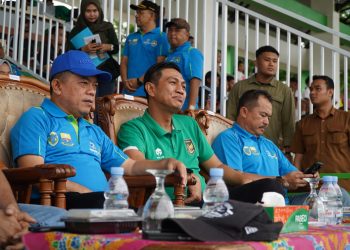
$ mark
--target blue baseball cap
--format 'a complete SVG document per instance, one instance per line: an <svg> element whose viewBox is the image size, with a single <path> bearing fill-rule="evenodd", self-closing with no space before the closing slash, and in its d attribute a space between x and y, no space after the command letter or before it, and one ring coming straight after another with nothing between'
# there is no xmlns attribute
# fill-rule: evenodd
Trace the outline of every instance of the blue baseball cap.
<svg viewBox="0 0 350 250"><path fill-rule="evenodd" d="M89 57L87 53L77 50L71 50L59 56L54 60L50 73L50 78L49 76L50 82L56 74L63 72L68 71L80 76L96 76L99 82L104 83L102 82L107 82L111 81L112 77L110 73L104 71L98 70L93 62Z"/></svg>

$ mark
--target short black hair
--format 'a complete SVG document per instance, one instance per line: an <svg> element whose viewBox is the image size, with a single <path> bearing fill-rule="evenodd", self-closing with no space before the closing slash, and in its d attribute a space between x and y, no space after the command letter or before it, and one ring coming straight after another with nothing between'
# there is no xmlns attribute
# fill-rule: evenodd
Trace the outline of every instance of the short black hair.
<svg viewBox="0 0 350 250"><path fill-rule="evenodd" d="M325 75L315 75L312 77L313 81L318 80L324 80L327 86L327 89L334 89L334 83L333 79L332 79L329 77Z"/></svg>
<svg viewBox="0 0 350 250"><path fill-rule="evenodd" d="M290 82L296 82L297 84L298 80L296 77L291 77L290 80Z"/></svg>
<svg viewBox="0 0 350 250"><path fill-rule="evenodd" d="M213 72L209 71L205 74L205 81L204 81L206 85L207 81L211 82L209 81L211 81L211 77L212 73ZM221 82L221 76L217 71L217 76L220 80Z"/></svg>
<svg viewBox="0 0 350 250"><path fill-rule="evenodd" d="M151 82L155 84L158 84L158 82L162 75L162 71L165 69L173 69L177 71L181 74L181 70L180 69L175 63L171 62L161 62L153 65L147 70L144 76L144 86L147 99L149 97L145 87L148 82Z"/></svg>
<svg viewBox="0 0 350 250"><path fill-rule="evenodd" d="M259 90L253 89L254 90L249 90L244 93L239 99L237 110L237 115L239 115L240 111L241 108L244 107L251 108L255 107L260 96L262 96L266 98L271 104L272 102L272 97L267 91L263 90Z"/></svg>
<svg viewBox="0 0 350 250"><path fill-rule="evenodd" d="M267 46L263 46L261 47L257 50L256 51L256 58L257 58L263 53L267 52L271 52L277 55L278 56L279 56L279 52L273 47L268 45Z"/></svg>
<svg viewBox="0 0 350 250"><path fill-rule="evenodd" d="M226 81L228 82L229 81L234 80L234 76L228 74L226 77Z"/></svg>

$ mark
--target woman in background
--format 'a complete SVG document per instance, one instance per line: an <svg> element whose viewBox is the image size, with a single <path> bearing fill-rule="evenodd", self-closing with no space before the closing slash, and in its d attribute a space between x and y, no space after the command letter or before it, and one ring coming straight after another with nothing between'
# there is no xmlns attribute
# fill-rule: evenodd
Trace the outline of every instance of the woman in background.
<svg viewBox="0 0 350 250"><path fill-rule="evenodd" d="M82 0L80 8L81 12L76 23L69 36L68 41L68 49L79 49L91 55L97 55L102 59L106 52L109 56L109 58L98 66L98 69L112 73L112 78L111 82L107 82L99 83L96 95L98 97L114 93L115 92L116 80L120 74L118 62L111 56L118 53L119 49L118 39L112 23L104 21L104 16L99 0ZM81 48L76 48L71 41L72 38L88 27L93 34L98 34L101 40L101 43L97 43L96 41L92 41Z"/></svg>

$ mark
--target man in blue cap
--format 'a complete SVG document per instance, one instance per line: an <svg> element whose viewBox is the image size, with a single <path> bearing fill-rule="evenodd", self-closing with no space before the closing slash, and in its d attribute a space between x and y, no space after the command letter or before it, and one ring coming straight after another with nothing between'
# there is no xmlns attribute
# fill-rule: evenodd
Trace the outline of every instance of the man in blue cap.
<svg viewBox="0 0 350 250"><path fill-rule="evenodd" d="M90 123L83 118L89 113L94 103L98 82L107 82L112 78L109 73L97 69L86 53L80 51L72 50L56 58L52 66L50 74L50 87L51 99L45 99L40 107L33 107L23 114L11 131L11 138L13 158L18 167L26 167L44 163L70 164L76 168L76 176L70 178L67 182L67 208L96 207L102 207L104 199L103 194L107 181L102 169L109 171L112 166L123 167L126 175L137 175L144 174L147 168L171 169L178 170L183 179L186 175L186 167L181 163L173 159L167 159L159 161L135 161L129 158L116 146L112 142L98 126Z"/></svg>

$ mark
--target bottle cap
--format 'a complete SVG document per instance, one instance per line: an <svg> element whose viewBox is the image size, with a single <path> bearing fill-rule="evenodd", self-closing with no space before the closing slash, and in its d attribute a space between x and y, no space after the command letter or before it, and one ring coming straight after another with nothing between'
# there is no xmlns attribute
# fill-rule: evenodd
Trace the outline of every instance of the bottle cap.
<svg viewBox="0 0 350 250"><path fill-rule="evenodd" d="M111 170L111 174L113 175L117 175L121 176L124 175L124 169L121 167L112 167Z"/></svg>
<svg viewBox="0 0 350 250"><path fill-rule="evenodd" d="M210 171L210 176L213 177L223 177L224 171L222 168L211 168Z"/></svg>
<svg viewBox="0 0 350 250"><path fill-rule="evenodd" d="M338 176L333 176L333 182L336 182L337 184L338 180Z"/></svg>
<svg viewBox="0 0 350 250"><path fill-rule="evenodd" d="M332 182L333 180L333 176L323 176L322 180L323 178L323 182Z"/></svg>

